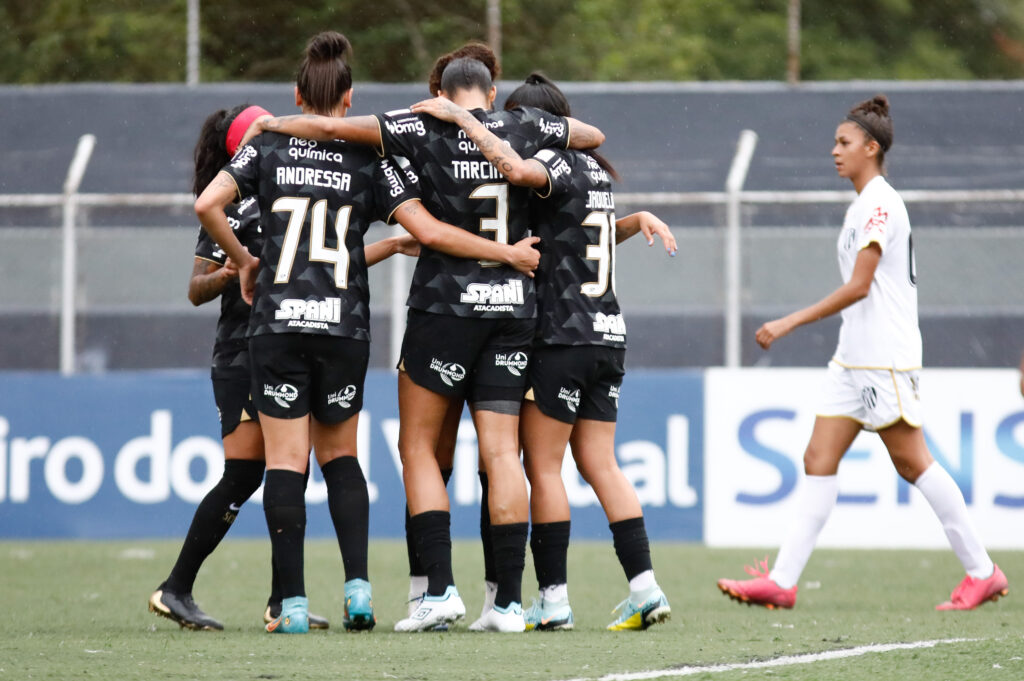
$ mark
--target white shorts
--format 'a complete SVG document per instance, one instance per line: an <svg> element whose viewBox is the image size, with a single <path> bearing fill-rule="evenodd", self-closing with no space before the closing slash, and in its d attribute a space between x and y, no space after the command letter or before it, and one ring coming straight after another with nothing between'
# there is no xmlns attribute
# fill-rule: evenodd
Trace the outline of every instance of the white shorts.
<svg viewBox="0 0 1024 681"><path fill-rule="evenodd" d="M819 416L852 418L862 424L866 430L877 431L892 425L902 419L912 426L921 427L923 411L919 391L919 372L915 370L902 371L846 368L833 361L828 364L827 376L823 386Z"/></svg>

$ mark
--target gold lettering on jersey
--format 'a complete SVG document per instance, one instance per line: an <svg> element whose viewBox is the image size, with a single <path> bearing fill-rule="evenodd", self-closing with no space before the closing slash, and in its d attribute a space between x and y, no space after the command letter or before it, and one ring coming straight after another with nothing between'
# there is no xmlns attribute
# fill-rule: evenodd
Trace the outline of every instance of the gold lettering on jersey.
<svg viewBox="0 0 1024 681"><path fill-rule="evenodd" d="M322 187L342 191L350 191L351 179L350 174L341 171L327 170L316 168L280 166L275 169L275 180L277 185L302 185Z"/></svg>
<svg viewBox="0 0 1024 681"><path fill-rule="evenodd" d="M593 210L614 210L614 200L612 192L602 191L589 191L586 208Z"/></svg>
<svg viewBox="0 0 1024 681"><path fill-rule="evenodd" d="M502 179L500 172L488 161L467 161L451 160L454 179L460 180L483 180Z"/></svg>

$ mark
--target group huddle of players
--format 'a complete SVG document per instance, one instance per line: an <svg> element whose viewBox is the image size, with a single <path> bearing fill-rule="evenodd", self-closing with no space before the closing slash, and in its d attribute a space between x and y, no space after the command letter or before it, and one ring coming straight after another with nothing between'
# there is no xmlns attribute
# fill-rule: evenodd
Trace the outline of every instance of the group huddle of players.
<svg viewBox="0 0 1024 681"><path fill-rule="evenodd" d="M196 149L196 211L202 224L189 296L196 305L220 296L222 308L211 371L227 458L223 477L199 505L174 569L149 599L149 609L194 630L224 628L195 604L191 590L200 566L226 532L242 504L264 482L263 503L273 550L273 588L264 617L268 633L300 633L329 624L310 612L303 579L304 497L311 448L321 468L345 569L345 629L368 630L376 624L367 564L369 506L365 480L356 458L356 435L370 345L368 267L394 254L418 255L408 300L408 318L398 368L398 394L410 577L408 616L394 624L395 631L443 631L466 615L452 572L448 482L463 405L470 407L479 445L486 597L483 611L470 630L507 632L573 628L566 573L570 510L559 472L567 446L604 507L630 590L609 630L645 629L670 617L669 603L655 580L641 507L614 454L615 423L624 368L626 329L615 295L615 243L642 231L650 245L657 234L672 255L676 244L666 225L647 212L616 219L611 184L616 171L594 150L605 138L598 129L572 118L566 97L548 78L534 73L494 111L497 59L485 45L473 43L438 59L429 81L432 98L402 111L348 118L352 87L348 40L328 31L311 38L296 81L296 102L304 114L277 118L252 106L217 112L206 121ZM539 583L538 599L524 611L521 588L528 537ZM366 229L376 220L403 225L409 235L364 244Z"/></svg>

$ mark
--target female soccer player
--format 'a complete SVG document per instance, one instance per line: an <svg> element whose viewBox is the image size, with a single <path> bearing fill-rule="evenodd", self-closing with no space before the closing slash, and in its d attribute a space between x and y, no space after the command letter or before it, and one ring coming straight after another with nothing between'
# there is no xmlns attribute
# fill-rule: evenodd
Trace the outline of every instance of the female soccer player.
<svg viewBox="0 0 1024 681"><path fill-rule="evenodd" d="M941 522L948 540L968 574L937 610L969 610L1007 593L1007 579L982 546L967 510L962 493L950 475L930 455L921 428L922 421L918 379L922 351L917 312L916 275L910 223L902 198L885 180L884 158L893 143L893 125L886 96L878 95L855 106L837 127L832 155L839 176L850 179L858 195L848 209L837 246L843 285L819 302L759 327L755 337L764 350L799 326L842 312L842 324L836 353L830 363L818 415L803 459L806 477L798 514L770 572L766 563L746 569L753 579L717 581L722 592L739 601L774 608L791 608L795 604L798 579L838 498L837 468L843 456L862 429L878 432L898 473L922 493Z"/></svg>
<svg viewBox="0 0 1024 681"><path fill-rule="evenodd" d="M399 373L400 449L412 532L419 557L428 574L427 593L412 616L395 624L398 631L422 631L463 617L465 610L452 576L448 496L434 455L451 404L466 397L471 407L482 461L490 480L491 533L498 584L494 608L485 628L500 631L522 631L521 582L527 532L528 498L518 455L518 414L534 323L535 299L531 280L492 261L457 259L429 247L422 249L414 274L409 301L410 310ZM347 120L322 117L287 117L258 121L254 127L320 140L339 138L375 146L383 153L405 156L421 177L425 202L431 211L472 233L491 232L500 244L527 234L527 194L509 185L456 127L429 117L402 111ZM475 59L461 58L451 61L442 74L441 91L498 131L506 142L530 155L542 148L568 145L592 148L604 140L599 129L535 110L490 111L495 92L487 67Z"/></svg>
<svg viewBox="0 0 1024 681"><path fill-rule="evenodd" d="M616 610L620 615L607 627L612 630L643 629L670 617L670 605L655 581L641 508L635 492L617 465L614 448L615 423L624 368L626 329L615 294L614 244L642 229L650 245L656 232L673 255L677 244L665 224L649 213L638 213L616 221L611 183L616 171L596 153L544 149L527 161L511 150L467 112L442 97L411 107L455 122L509 181L538 190L533 207L533 231L541 237L542 261L537 273L538 317L520 426L525 468L531 485L532 547L541 596L525 614L527 629L572 629L574 616L568 602L566 568L571 513L561 476L561 465L567 443L585 480L592 485L610 521L615 547L630 586L630 595ZM509 96L504 108L535 107L563 117L571 114L566 96L545 76L535 72Z"/></svg>
<svg viewBox="0 0 1024 681"><path fill-rule="evenodd" d="M264 503L284 598L281 616L266 625L269 632L302 633L308 630L308 608L303 579L303 544L305 517L303 473L312 441L327 486L329 504L345 566L346 629L370 629L375 623L366 566L368 509L366 483L356 458L356 433L368 356L368 289L363 234L374 219L397 219L423 244L469 257L489 257L528 272L539 259L528 238L513 246L476 237L432 219L405 184L402 172L387 159L378 159L370 148L337 142L320 144L269 133L242 147L195 203L202 224L238 267L243 297L253 303L250 325L253 397L266 441L267 468ZM345 59L349 41L336 32L321 33L310 40L298 78L295 103L308 113L344 116L351 104L351 71ZM260 259L249 254L232 232L223 208L237 197L258 196L265 239Z"/></svg>

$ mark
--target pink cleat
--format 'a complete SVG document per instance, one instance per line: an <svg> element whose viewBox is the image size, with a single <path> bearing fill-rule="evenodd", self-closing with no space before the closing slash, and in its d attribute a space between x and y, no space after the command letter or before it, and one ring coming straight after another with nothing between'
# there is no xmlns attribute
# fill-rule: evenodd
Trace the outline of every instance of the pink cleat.
<svg viewBox="0 0 1024 681"><path fill-rule="evenodd" d="M769 578L768 562L766 557L763 561L755 561L755 566L745 566L745 571L754 577L753 579L741 580L720 579L717 583L720 590L734 600L752 605L760 605L769 609L782 608L791 609L795 604L797 589L796 585L788 589L782 588Z"/></svg>
<svg viewBox="0 0 1024 681"><path fill-rule="evenodd" d="M985 579L977 579L967 575L953 591L950 600L936 606L936 610L972 610L990 600L994 602L1000 597L1008 594L1008 580L998 566L994 566L993 574Z"/></svg>

